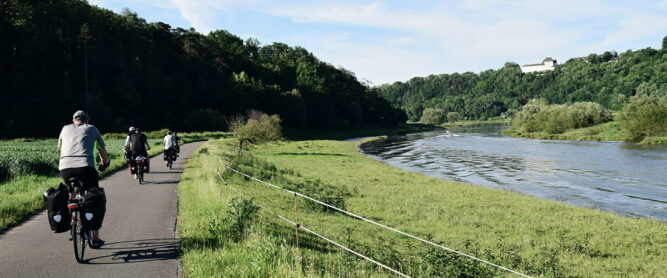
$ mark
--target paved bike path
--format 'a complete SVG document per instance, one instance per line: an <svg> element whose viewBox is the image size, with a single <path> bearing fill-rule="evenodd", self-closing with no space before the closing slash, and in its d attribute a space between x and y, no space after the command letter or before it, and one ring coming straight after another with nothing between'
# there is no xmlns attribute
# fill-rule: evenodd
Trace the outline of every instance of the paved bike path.
<svg viewBox="0 0 667 278"><path fill-rule="evenodd" d="M161 154L151 159L151 172L145 175L145 183L141 185L131 176L126 168L100 180L100 186L105 188L107 196L107 209L100 237L107 242L101 249L86 248L83 264L76 263L72 242L67 240L68 233L51 233L45 211L32 217L20 225L10 229L0 236L0 277L162 277L176 277L180 275L178 240L176 235L177 199L177 186L184 168L185 161L202 142L182 145L180 154L171 171L166 167Z"/></svg>

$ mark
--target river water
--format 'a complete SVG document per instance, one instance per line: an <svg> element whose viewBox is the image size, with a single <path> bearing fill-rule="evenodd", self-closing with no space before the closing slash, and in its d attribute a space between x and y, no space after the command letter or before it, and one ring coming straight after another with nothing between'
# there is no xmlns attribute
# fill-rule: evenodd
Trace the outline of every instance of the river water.
<svg viewBox="0 0 667 278"><path fill-rule="evenodd" d="M653 217L667 222L667 146L646 146L617 142L590 142L524 139L502 135L500 131L509 126L501 125L484 125L453 129L454 136L446 136L443 130L391 137L362 145L362 151L370 156L402 169L419 172L432 176L517 192L546 199L566 202L573 205L611 211L621 215L633 217Z"/></svg>

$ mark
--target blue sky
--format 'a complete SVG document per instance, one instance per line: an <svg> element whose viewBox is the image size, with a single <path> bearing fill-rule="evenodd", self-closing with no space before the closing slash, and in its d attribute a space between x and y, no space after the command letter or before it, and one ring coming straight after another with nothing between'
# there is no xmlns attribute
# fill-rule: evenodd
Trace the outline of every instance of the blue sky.
<svg viewBox="0 0 667 278"><path fill-rule="evenodd" d="M256 38L263 44L278 42L305 47L323 61L355 72L358 79L368 81L375 85L407 80L415 76L470 71L475 72L502 67L505 62L515 62L521 65L539 62L548 55L563 63L569 58L612 50L621 52L649 47L660 49L663 37L667 35L667 0L608 1L592 0L524 0L394 1L354 1L210 0L88 0L92 4L118 12L127 7L150 22L161 21L174 27L193 28L205 34L212 30L224 29L244 39Z"/></svg>

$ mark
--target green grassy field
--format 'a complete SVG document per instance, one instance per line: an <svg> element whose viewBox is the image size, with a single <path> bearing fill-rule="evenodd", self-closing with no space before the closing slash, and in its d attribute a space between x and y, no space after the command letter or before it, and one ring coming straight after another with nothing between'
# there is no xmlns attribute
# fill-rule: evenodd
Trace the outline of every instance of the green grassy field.
<svg viewBox="0 0 667 278"><path fill-rule="evenodd" d="M43 209L44 205L41 194L50 187L57 187L61 180L58 176L58 165L59 153L56 139L19 139L15 140L0 141L0 231L18 223L26 217ZM123 150L124 139L105 139L106 148L111 160L111 165L100 175L104 176L117 170L128 167L124 160ZM201 132L199 133L184 133L179 135L183 142L200 141L210 138L218 138L232 135L221 132ZM148 152L150 156L156 155L162 152L162 139L148 139L152 148Z"/></svg>
<svg viewBox="0 0 667 278"><path fill-rule="evenodd" d="M388 276L394 275L304 232L299 232L299 256L297 256L294 227L275 217L279 214L294 221L294 197L224 170L215 157L222 156L225 163L282 186L321 197L333 196L329 201L337 202L352 212L401 230L533 276L554 277L667 277L667 224L653 219L633 219L613 214L530 197L516 193L439 179L398 169L367 157L357 151L355 142L317 140L281 142L256 146L239 158L233 150L234 142L230 139L208 142L195 157L189 161L180 186L179 229L183 252L184 273L185 277L256 276L286 277L321 276L329 277ZM301 225L412 276L447 276L472 277L515 276L341 214L323 210L317 205L298 199L298 218ZM239 211L233 200L241 195L230 189L215 176L217 170L223 171L223 179L260 207L257 218L241 236L229 236L235 222L229 216Z"/></svg>

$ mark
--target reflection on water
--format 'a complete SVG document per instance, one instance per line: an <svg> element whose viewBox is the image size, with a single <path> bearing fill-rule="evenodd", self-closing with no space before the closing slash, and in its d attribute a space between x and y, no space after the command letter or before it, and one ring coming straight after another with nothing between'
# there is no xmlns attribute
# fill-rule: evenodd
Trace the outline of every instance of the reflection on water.
<svg viewBox="0 0 667 278"><path fill-rule="evenodd" d="M424 173L428 175L502 189L515 191L542 198L567 202L574 205L613 211L622 215L638 217L647 216L667 221L667 146L644 146L615 142L589 142L542 140L515 138L499 134L506 127L498 124L454 129L455 136L444 136L444 131L436 131L392 137L363 145L363 151L367 154L400 168Z"/></svg>

